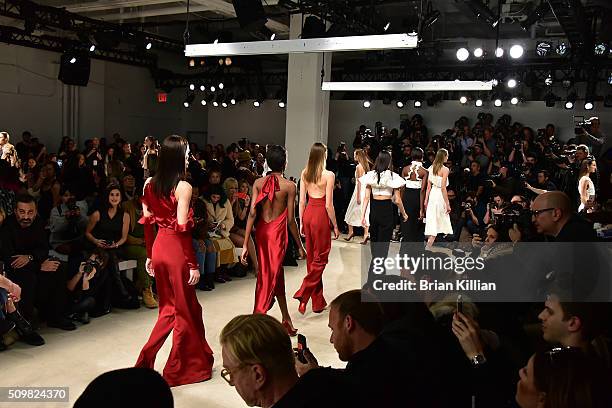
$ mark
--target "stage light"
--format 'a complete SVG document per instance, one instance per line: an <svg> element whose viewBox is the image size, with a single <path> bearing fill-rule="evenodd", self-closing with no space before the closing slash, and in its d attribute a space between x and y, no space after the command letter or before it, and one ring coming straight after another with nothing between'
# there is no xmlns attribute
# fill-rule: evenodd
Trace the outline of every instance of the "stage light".
<svg viewBox="0 0 612 408"><path fill-rule="evenodd" d="M414 107L416 108L420 108L422 105L422 101L420 100L415 100L414 103Z"/></svg>
<svg viewBox="0 0 612 408"><path fill-rule="evenodd" d="M218 61L218 63L220 66L224 65L224 59L222 58L221 57Z"/></svg>
<svg viewBox="0 0 612 408"><path fill-rule="evenodd" d="M390 28L390 24L392 23L388 22L387 22L383 29L385 32Z"/></svg>
<svg viewBox="0 0 612 408"><path fill-rule="evenodd" d="M201 85L200 87L200 91L205 92L206 89L204 85Z"/></svg>
<svg viewBox="0 0 612 408"><path fill-rule="evenodd" d="M538 43L536 47L536 54L543 57L547 55L548 55L552 48L552 44L551 43L546 41L538 42Z"/></svg>
<svg viewBox="0 0 612 408"><path fill-rule="evenodd" d="M575 105L576 97L577 96L573 93L569 95L568 96L565 103L565 109L573 109Z"/></svg>
<svg viewBox="0 0 612 408"><path fill-rule="evenodd" d="M545 102L547 107L554 107L556 103L557 98L554 94L550 93L549 94L545 96Z"/></svg>
<svg viewBox="0 0 612 408"><path fill-rule="evenodd" d="M612 72L611 72L608 77L608 80L607 81L609 85L612 85Z"/></svg>
<svg viewBox="0 0 612 408"><path fill-rule="evenodd" d="M193 83L189 85L189 89L192 91L196 90L195 89L195 85Z"/></svg>
<svg viewBox="0 0 612 408"><path fill-rule="evenodd" d="M76 57L72 57L69 62L72 64L76 63L77 59Z"/></svg>
<svg viewBox="0 0 612 408"><path fill-rule="evenodd" d="M219 103L215 100L214 102L213 100L213 105L214 107L218 107L219 105Z"/></svg>
<svg viewBox="0 0 612 408"><path fill-rule="evenodd" d="M498 17L480 0L466 0L465 3L474 14L477 18L482 20L492 27L494 28L498 25L499 21Z"/></svg>
<svg viewBox="0 0 612 408"><path fill-rule="evenodd" d="M371 104L371 101L367 100L364 100L362 105L363 105L364 108L370 108Z"/></svg>
<svg viewBox="0 0 612 408"><path fill-rule="evenodd" d="M152 42L148 41L150 42L147 42L145 46L146 50L150 50L152 47Z"/></svg>
<svg viewBox="0 0 612 408"><path fill-rule="evenodd" d="M553 82L553 79L551 74L549 74L545 80L545 82L544 80L545 85L550 86L552 86Z"/></svg>
<svg viewBox="0 0 612 408"><path fill-rule="evenodd" d="M401 101L397 101L396 104L397 108L401 108L400 109L404 107L404 103Z"/></svg>
<svg viewBox="0 0 612 408"><path fill-rule="evenodd" d="M210 89L211 92L215 92L216 90L215 86L211 86Z"/></svg>
<svg viewBox="0 0 612 408"><path fill-rule="evenodd" d="M527 17L522 23L521 21L521 26L526 32L534 24L540 20L551 10L550 6L546 0L543 0Z"/></svg>
<svg viewBox="0 0 612 408"><path fill-rule="evenodd" d="M222 107L227 108L228 106L228 105L225 101L221 103Z"/></svg>
<svg viewBox="0 0 612 408"><path fill-rule="evenodd" d="M500 47L497 47L495 53L496 57L499 58L503 57L504 53L504 49Z"/></svg>
<svg viewBox="0 0 612 408"><path fill-rule="evenodd" d="M254 107L260 107L262 103L261 101L257 100L256 99L253 103Z"/></svg>
<svg viewBox="0 0 612 408"><path fill-rule="evenodd" d="M521 45L515 44L510 49L509 53L511 58L516 59L520 58L522 57L524 53L524 49Z"/></svg>
<svg viewBox="0 0 612 408"><path fill-rule="evenodd" d="M563 56L567 54L569 50L569 49L568 45L564 42L562 42L558 44L556 48L556 53L561 56Z"/></svg>
<svg viewBox="0 0 612 408"><path fill-rule="evenodd" d="M494 85L492 81L466 81L457 80L453 81L420 81L396 82L323 82L321 88L324 91L340 91L395 92L422 92L427 91L431 92L454 91L491 91Z"/></svg>
<svg viewBox="0 0 612 408"><path fill-rule="evenodd" d="M271 42L272 41L276 38L276 34L274 33L273 33L270 38Z"/></svg>
<svg viewBox="0 0 612 408"><path fill-rule="evenodd" d="M426 15L422 22L421 27L421 32L433 25L439 18L441 14L439 10L433 10L432 12Z"/></svg>
<svg viewBox="0 0 612 408"><path fill-rule="evenodd" d="M461 104L466 104L468 99L467 98L466 96L461 96L459 101L460 101Z"/></svg>
<svg viewBox="0 0 612 408"><path fill-rule="evenodd" d="M183 106L188 109L193 102L195 98L195 95L193 94L188 94L186 98L183 103Z"/></svg>
<svg viewBox="0 0 612 408"><path fill-rule="evenodd" d="M507 81L507 87L510 88L515 88L517 85L517 80L513 78L512 78Z"/></svg>
<svg viewBox="0 0 612 408"><path fill-rule="evenodd" d="M456 56L459 61L466 61L469 57L469 51L465 48L459 48L456 53Z"/></svg>
<svg viewBox="0 0 612 408"><path fill-rule="evenodd" d="M189 60L188 65L190 67L195 67L196 63L195 65L195 58L194 60L193 58Z"/></svg>
<svg viewBox="0 0 612 408"><path fill-rule="evenodd" d="M502 105L502 100L498 98L494 100L494 106L499 107L503 106Z"/></svg>
<svg viewBox="0 0 612 408"><path fill-rule="evenodd" d="M231 98L230 102L233 106L234 105L236 104L236 100L235 98Z"/></svg>
<svg viewBox="0 0 612 408"><path fill-rule="evenodd" d="M221 81L218 85L218 87L220 90L224 89L224 83L222 82Z"/></svg>
<svg viewBox="0 0 612 408"><path fill-rule="evenodd" d="M204 106L208 105L207 104L207 101L204 99L201 100L201 105Z"/></svg>
<svg viewBox="0 0 612 408"><path fill-rule="evenodd" d="M478 47L473 52L474 57L479 58L481 58L484 54L484 52L482 48Z"/></svg>
<svg viewBox="0 0 612 408"><path fill-rule="evenodd" d="M592 110L594 108L594 104L592 100L586 100L584 105L584 109L587 110Z"/></svg>
<svg viewBox="0 0 612 408"><path fill-rule="evenodd" d="M482 99L477 99L475 102L475 106L477 107L481 107L483 104L483 103Z"/></svg>
<svg viewBox="0 0 612 408"><path fill-rule="evenodd" d="M604 55L606 53L607 47L605 43L599 43L595 45L594 52L595 55L600 56Z"/></svg>
<svg viewBox="0 0 612 408"><path fill-rule="evenodd" d="M94 44L92 44L89 49L90 52L94 52L96 48L96 45Z"/></svg>
<svg viewBox="0 0 612 408"><path fill-rule="evenodd" d="M510 102L511 102L512 105L517 105L519 103L519 99L516 97L512 97Z"/></svg>

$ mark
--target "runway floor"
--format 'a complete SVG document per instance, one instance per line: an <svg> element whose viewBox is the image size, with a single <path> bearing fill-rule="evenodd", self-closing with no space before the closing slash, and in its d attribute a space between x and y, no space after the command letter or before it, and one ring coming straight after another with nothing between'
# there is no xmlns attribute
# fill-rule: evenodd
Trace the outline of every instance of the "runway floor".
<svg viewBox="0 0 612 408"><path fill-rule="evenodd" d="M115 311L71 332L43 328L39 333L47 340L43 347L32 347L20 342L15 343L6 351L0 353L0 387L17 386L23 387L54 386L69 387L69 403L30 403L16 405L29 407L71 407L90 381L104 372L133 365L156 320L157 310L141 309L134 311ZM222 361L219 335L224 325L236 315L252 313L256 278L250 276L220 285L212 292L198 291L198 298L202 305L207 339L215 354L213 378L207 382L173 388L175 408L191 407L223 408L246 406L235 390L221 378ZM298 302L292 298L306 272L306 261L299 261L299 267L285 267L287 295L294 325L308 340L308 345L322 365L343 367L329 341L328 311L314 315L309 307L304 317L297 312ZM360 267L361 251L368 248L358 244L361 237L355 237L352 243L347 243L342 239L333 242L328 265L324 274L324 293L328 303L341 292L360 287ZM171 334L157 358L155 368L161 372L165 364L171 345ZM276 304L270 314L280 319L280 312ZM13 407L17 404L0 403L0 407Z"/></svg>

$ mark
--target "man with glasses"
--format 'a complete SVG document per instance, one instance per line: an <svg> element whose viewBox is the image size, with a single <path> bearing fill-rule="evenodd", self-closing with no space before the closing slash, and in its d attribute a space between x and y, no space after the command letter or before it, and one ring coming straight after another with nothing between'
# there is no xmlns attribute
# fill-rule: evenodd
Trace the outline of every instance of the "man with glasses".
<svg viewBox="0 0 612 408"><path fill-rule="evenodd" d="M222 348L223 368L221 375L229 384L234 387L248 406L271 407L277 408L290 407L306 408L311 407L333 407L342 406L340 399L346 401L347 392L331 382L324 371L315 370L299 378L295 366L295 360L290 338L282 324L272 317L264 314L236 316L223 329L220 336L220 341Z"/></svg>

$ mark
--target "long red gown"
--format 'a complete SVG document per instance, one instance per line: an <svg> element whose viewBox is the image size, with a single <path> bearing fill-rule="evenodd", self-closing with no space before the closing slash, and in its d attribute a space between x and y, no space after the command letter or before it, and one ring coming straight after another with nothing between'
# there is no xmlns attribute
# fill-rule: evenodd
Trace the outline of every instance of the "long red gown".
<svg viewBox="0 0 612 408"><path fill-rule="evenodd" d="M306 238L307 266L307 274L299 290L295 293L294 298L299 300L302 303L307 303L311 298L313 311L318 312L322 311L327 305L323 295L323 289L322 274L328 262L328 258L331 248L331 240L330 221L325 206L325 197L319 198L315 198L309 197L302 219L304 234Z"/></svg>
<svg viewBox="0 0 612 408"><path fill-rule="evenodd" d="M273 306L275 295L285 295L285 287L283 263L288 243L287 224L287 208L277 218L269 222L264 221L261 216L257 222L255 233L257 248L257 253L260 270L257 276L254 311L252 312L265 314ZM275 198L275 192L280 190L279 181L275 175L268 175L265 180L262 189L255 202L256 206L267 198L272 203Z"/></svg>
<svg viewBox="0 0 612 408"><path fill-rule="evenodd" d="M167 362L163 371L163 376L170 386L176 386L204 381L210 379L214 360L212 351L206 340L201 307L196 296L195 287L188 284L189 270L198 268L192 244L191 230L194 224L192 208L190 209L187 224L179 225L177 219L177 200L173 195L168 199L159 198L154 194L151 183L147 183L142 200L153 215L149 217L142 217L139 222L145 226L145 238L147 249L147 257L151 257L159 299L159 311L158 318L148 341L143 348L135 367L145 367L153 369L156 355L171 331L173 331L173 345ZM155 223L160 228L155 239L153 227Z"/></svg>

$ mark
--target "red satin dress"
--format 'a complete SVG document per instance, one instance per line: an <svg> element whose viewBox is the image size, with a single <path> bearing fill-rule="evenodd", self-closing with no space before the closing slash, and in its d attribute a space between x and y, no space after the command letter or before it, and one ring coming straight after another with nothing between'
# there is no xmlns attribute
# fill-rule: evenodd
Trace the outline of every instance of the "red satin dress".
<svg viewBox="0 0 612 408"><path fill-rule="evenodd" d="M145 187L142 200L153 215L149 217L142 217L138 223L144 224L147 257L151 257L159 299L159 311L158 318L148 341L143 348L135 367L145 367L153 369L156 356L169 334L173 331L172 348L162 375L171 387L204 381L210 379L214 360L212 351L206 340L201 307L196 296L195 287L188 284L189 269L198 269L192 243L191 230L194 224L192 208L190 209L187 224L179 225L177 219L177 200L173 195L168 199L161 199L155 195L150 181ZM154 223L159 227L157 237L154 236Z"/></svg>
<svg viewBox="0 0 612 408"><path fill-rule="evenodd" d="M260 313L265 314L273 306L275 295L285 296L285 287L283 263L288 243L287 224L287 208L277 218L269 222L264 221L261 216L257 222L255 233L257 248L257 255L260 269L257 278L255 297L254 313ZM275 175L268 175L265 180L261 191L255 202L256 206L266 199L273 203L275 197L275 192L280 190L279 181Z"/></svg>
<svg viewBox="0 0 612 408"><path fill-rule="evenodd" d="M323 285L322 278L323 272L328 262L328 258L331 248L331 240L330 221L325 206L325 197L319 198L315 198L309 197L302 219L304 234L306 238L307 266L307 274L300 288L293 297L303 303L307 303L311 298L313 311L318 312L322 311L327 305L323 295Z"/></svg>

